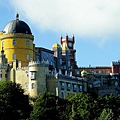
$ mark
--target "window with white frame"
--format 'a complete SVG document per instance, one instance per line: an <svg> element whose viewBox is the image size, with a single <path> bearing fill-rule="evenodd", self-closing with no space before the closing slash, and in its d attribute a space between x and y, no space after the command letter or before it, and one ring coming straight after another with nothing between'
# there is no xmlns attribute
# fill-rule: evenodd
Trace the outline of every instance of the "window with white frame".
<svg viewBox="0 0 120 120"><path fill-rule="evenodd" d="M31 80L36 80L36 71L32 71L30 72L31 74Z"/></svg>
<svg viewBox="0 0 120 120"><path fill-rule="evenodd" d="M12 56L13 60L16 60L16 54L13 54L13 58Z"/></svg>
<svg viewBox="0 0 120 120"><path fill-rule="evenodd" d="M13 40L13 44L15 47L16 43L16 40Z"/></svg>
<svg viewBox="0 0 120 120"><path fill-rule="evenodd" d="M26 60L30 60L30 55L28 53L26 56Z"/></svg>

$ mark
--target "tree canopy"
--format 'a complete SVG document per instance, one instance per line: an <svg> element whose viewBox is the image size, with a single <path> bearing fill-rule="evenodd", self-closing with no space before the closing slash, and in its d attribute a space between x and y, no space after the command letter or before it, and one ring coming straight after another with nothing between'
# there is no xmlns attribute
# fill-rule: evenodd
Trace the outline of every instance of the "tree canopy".
<svg viewBox="0 0 120 120"><path fill-rule="evenodd" d="M11 120L16 119L14 120L21 119L25 119L29 117L30 112L32 109L31 105L29 103L29 99L28 95L24 95L24 91L19 84L17 84L13 82L6 80L8 81L0 81L0 119L3 120Z"/></svg>
<svg viewBox="0 0 120 120"><path fill-rule="evenodd" d="M41 94L40 94L36 100L35 104L34 102L33 110L31 114L30 119L33 120L33 119L36 120L40 119L45 120L68 120L66 119L70 116L68 115L66 115L70 112L68 108L69 108L69 102L66 100L58 97L50 93L45 92Z"/></svg>
<svg viewBox="0 0 120 120"><path fill-rule="evenodd" d="M25 95L23 90L20 85L10 81L0 81L0 120L15 120L22 119L39 120L37 119L44 120L119 120L120 118L120 114L119 116L120 110L120 95L116 96L111 95L102 97L94 95L93 93L91 94L78 93L74 94L70 94L64 99L58 97L48 92L46 92L39 94L34 103L32 107L29 103L29 99L28 95Z"/></svg>

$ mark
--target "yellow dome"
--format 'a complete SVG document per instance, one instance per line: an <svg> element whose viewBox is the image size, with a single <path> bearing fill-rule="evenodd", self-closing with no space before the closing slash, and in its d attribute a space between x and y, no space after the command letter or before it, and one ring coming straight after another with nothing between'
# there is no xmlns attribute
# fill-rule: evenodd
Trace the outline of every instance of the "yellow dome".
<svg viewBox="0 0 120 120"><path fill-rule="evenodd" d="M83 76L87 74L87 71L83 70L81 73L82 77Z"/></svg>
<svg viewBox="0 0 120 120"><path fill-rule="evenodd" d="M62 50L68 50L70 49L66 46L64 46L63 45Z"/></svg>
<svg viewBox="0 0 120 120"><path fill-rule="evenodd" d="M57 48L62 47L57 43L55 43L52 47L55 48Z"/></svg>

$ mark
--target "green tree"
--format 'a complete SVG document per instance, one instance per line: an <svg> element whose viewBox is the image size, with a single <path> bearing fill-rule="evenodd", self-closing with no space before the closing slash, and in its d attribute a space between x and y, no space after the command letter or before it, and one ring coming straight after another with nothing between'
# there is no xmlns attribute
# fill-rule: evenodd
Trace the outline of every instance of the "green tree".
<svg viewBox="0 0 120 120"><path fill-rule="evenodd" d="M31 105L29 104L29 100L28 95L24 95L24 91L19 84L17 84L7 80L8 81L0 81L0 119L3 120L10 120L25 119L29 117L30 113L30 112L32 109Z"/></svg>
<svg viewBox="0 0 120 120"><path fill-rule="evenodd" d="M96 101L96 104L94 106L94 110L95 110L93 115L97 118L99 117L102 112L103 109L111 109L113 113L113 120L118 120L119 115L120 111L120 96L116 96L110 95L109 96L99 97L98 98Z"/></svg>
<svg viewBox="0 0 120 120"><path fill-rule="evenodd" d="M112 109L107 108L107 109L104 108L100 116L97 120L113 120L113 114Z"/></svg>
<svg viewBox="0 0 120 120"><path fill-rule="evenodd" d="M56 114L58 119L61 120L69 120L70 119L69 116L70 116L72 111L71 112L72 108L71 110L72 107L71 102L66 99L58 98L56 108L57 114Z"/></svg>
<svg viewBox="0 0 120 120"><path fill-rule="evenodd" d="M57 119L56 116L56 96L53 95L49 93L45 92L45 93L39 95L36 100L33 107L33 111L31 112L30 119L33 120L39 120L37 119L44 120L53 120Z"/></svg>
<svg viewBox="0 0 120 120"><path fill-rule="evenodd" d="M70 119L73 120L80 120L78 119L82 120L86 120L90 118L91 115L92 117L91 112L91 110L94 105L94 100L92 96L88 94L78 93L76 94L69 99L72 104L72 111Z"/></svg>
<svg viewBox="0 0 120 120"><path fill-rule="evenodd" d="M37 98L35 102L33 107L33 111L31 112L30 119L33 120L33 119L36 120L40 119L43 120L69 120L69 115L71 111L71 106L70 102L66 99L63 99L56 96L50 93L46 92L42 93L37 97Z"/></svg>

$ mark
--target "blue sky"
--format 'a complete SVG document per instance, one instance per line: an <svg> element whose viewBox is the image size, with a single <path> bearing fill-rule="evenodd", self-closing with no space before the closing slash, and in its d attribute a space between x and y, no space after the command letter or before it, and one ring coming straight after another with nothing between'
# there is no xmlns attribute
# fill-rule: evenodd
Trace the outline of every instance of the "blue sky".
<svg viewBox="0 0 120 120"><path fill-rule="evenodd" d="M85 67L89 65L94 66L110 66L112 61L117 61L120 57L120 4L120 0L9 0L11 1L5 0L0 0L0 31L2 31L7 23L15 19L15 15L18 11L20 17L18 18L24 21L30 26L32 33L34 36L34 42L37 46L44 47L50 50L52 46L55 42L60 43L59 39L61 34L64 38L66 34L66 32L70 38L74 33L75 39L76 58L78 66Z"/></svg>

